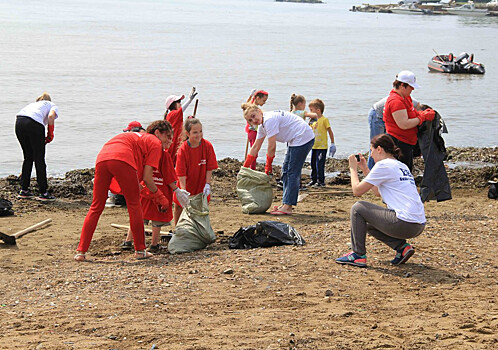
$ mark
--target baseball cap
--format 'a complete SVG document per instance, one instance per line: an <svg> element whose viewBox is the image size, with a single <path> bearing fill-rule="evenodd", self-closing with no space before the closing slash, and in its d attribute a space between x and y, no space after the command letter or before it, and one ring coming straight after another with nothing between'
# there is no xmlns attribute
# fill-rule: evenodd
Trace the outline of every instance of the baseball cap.
<svg viewBox="0 0 498 350"><path fill-rule="evenodd" d="M401 82L406 83L415 89L420 89L420 87L416 82L416 78L413 72L405 70L400 72L399 72L396 77L396 81L397 80Z"/></svg>
<svg viewBox="0 0 498 350"><path fill-rule="evenodd" d="M170 109L169 108L173 102L178 101L179 101L185 98L185 96L183 95L180 96L176 95L171 95L166 98L165 103L166 109Z"/></svg>
<svg viewBox="0 0 498 350"><path fill-rule="evenodd" d="M123 132L127 132L133 130L131 129L136 128L143 129L143 128L140 122L136 121L132 121L128 124L127 128L123 129Z"/></svg>

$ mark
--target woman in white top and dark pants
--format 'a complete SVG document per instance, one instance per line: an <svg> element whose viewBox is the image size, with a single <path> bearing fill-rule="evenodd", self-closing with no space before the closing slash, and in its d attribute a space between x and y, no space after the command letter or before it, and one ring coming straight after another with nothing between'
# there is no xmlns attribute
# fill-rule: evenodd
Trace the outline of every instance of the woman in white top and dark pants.
<svg viewBox="0 0 498 350"><path fill-rule="evenodd" d="M35 197L30 190L30 181L32 170L33 162L35 163L36 175L40 194L37 199L43 201L52 201L56 199L47 192L48 188L45 158L45 150L46 144L51 142L54 137L54 122L58 115L58 108L51 100L49 93L43 93L35 102L28 105L21 110L17 114L15 129L16 135L22 149L24 158L22 167L21 190L18 196L20 198L30 198ZM45 128L46 124L48 129L45 137Z"/></svg>
<svg viewBox="0 0 498 350"><path fill-rule="evenodd" d="M268 175L272 173L272 163L275 156L276 146L276 141L286 143L288 146L282 169L283 195L282 201L282 205L275 207L271 214L276 215L285 215L292 214L292 206L296 205L299 191L302 169L304 163L313 146L315 137L314 133L310 126L301 118L287 111L275 111L263 113L260 108L252 104L243 104L244 116L247 121L250 125L259 125L256 140L250 150L244 164L247 168L255 160L265 138L268 138L268 146L266 160L265 171Z"/></svg>
<svg viewBox="0 0 498 350"><path fill-rule="evenodd" d="M386 134L380 134L371 140L371 155L376 163L370 172L365 159L361 154L359 163L355 155L349 157L352 190L355 196L360 196L372 189L377 196L381 196L387 208L365 201L360 201L354 204L351 209L351 239L353 251L337 259L336 263L366 267L366 250L365 243L367 233L383 242L396 251L395 258L390 262L394 265L404 264L414 253L414 248L406 242L406 239L417 237L424 230L426 221L424 208L417 190L413 176L405 164L396 159L401 156L400 150L394 143L392 137ZM366 176L360 183L357 170L358 166Z"/></svg>

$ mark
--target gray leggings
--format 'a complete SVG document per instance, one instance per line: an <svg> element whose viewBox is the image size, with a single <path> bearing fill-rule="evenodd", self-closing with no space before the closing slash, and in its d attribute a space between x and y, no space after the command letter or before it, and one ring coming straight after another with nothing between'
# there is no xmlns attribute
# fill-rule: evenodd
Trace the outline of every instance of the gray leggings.
<svg viewBox="0 0 498 350"><path fill-rule="evenodd" d="M406 239L416 237L421 234L425 227L425 224L411 223L398 219L394 210L391 210L366 201L358 201L351 207L351 234L352 250L357 254L362 255L366 254L365 242L367 233L386 244L394 250L398 250L406 243Z"/></svg>

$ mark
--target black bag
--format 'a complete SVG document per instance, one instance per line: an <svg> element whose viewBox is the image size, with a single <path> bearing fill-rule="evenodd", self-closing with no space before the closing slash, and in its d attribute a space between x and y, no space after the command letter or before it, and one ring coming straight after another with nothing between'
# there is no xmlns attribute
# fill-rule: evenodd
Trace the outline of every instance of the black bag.
<svg viewBox="0 0 498 350"><path fill-rule="evenodd" d="M5 216L14 215L14 213L12 209L12 202L11 202L8 200L1 198L0 199L0 216Z"/></svg>
<svg viewBox="0 0 498 350"><path fill-rule="evenodd" d="M261 247L267 247L285 245L304 245L305 241L293 227L285 223L274 221L260 221L257 224L241 228L229 239L229 249L247 249Z"/></svg>
<svg viewBox="0 0 498 350"><path fill-rule="evenodd" d="M488 182L490 185L488 192L488 198L491 199L498 199L498 182L494 181L488 181Z"/></svg>

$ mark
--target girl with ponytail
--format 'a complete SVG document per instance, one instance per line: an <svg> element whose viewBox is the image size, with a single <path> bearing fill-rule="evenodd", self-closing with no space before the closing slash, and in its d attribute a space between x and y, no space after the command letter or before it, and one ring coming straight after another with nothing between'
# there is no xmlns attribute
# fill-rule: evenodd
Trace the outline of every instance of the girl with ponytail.
<svg viewBox="0 0 498 350"><path fill-rule="evenodd" d="M382 199L387 208L365 201L358 201L351 207L351 232L352 252L346 254L335 261L340 264L347 264L359 267L366 267L366 252L365 243L367 233L394 249L397 253L390 264L397 265L405 263L415 252L414 248L405 240L416 237L424 230L426 222L424 208L416 187L414 179L407 165L399 161L403 155L390 135L381 134L374 137L371 141L370 150L376 165L369 171L365 158L361 154L349 156L349 164L351 176L351 184L354 196L360 196L370 190ZM358 176L358 167L366 177L360 182Z"/></svg>
<svg viewBox="0 0 498 350"><path fill-rule="evenodd" d="M268 98L268 92L263 90L259 90L253 89L251 93L246 102L246 104L251 104L257 106L263 106L266 102ZM246 144L245 158L247 157L247 153L249 146L252 147L256 139L257 131L257 126L247 123L245 128L245 132L246 132L248 136ZM254 170L256 169L256 159L250 164L250 168ZM257 154L256 157L257 159Z"/></svg>

